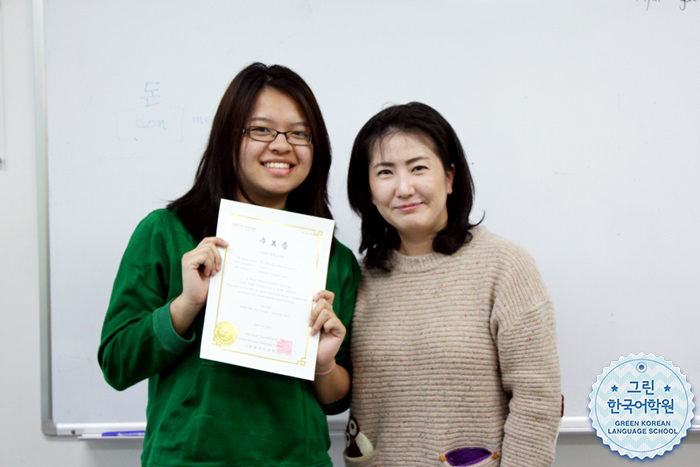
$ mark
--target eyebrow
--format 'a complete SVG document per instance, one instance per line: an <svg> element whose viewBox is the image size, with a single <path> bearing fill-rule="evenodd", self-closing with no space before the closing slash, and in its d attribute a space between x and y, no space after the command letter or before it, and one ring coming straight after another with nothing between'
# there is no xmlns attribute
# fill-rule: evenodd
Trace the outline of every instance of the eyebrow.
<svg viewBox="0 0 700 467"><path fill-rule="evenodd" d="M277 123L276 122L268 118L262 117L253 117L249 120L252 122L256 121L268 123L273 125ZM293 122L288 125L290 126L304 126L309 127L309 124L305 121L301 121L297 122Z"/></svg>
<svg viewBox="0 0 700 467"><path fill-rule="evenodd" d="M372 168L383 167L392 167L396 165L393 162L381 161L372 166ZM429 158L426 156L417 156L407 160L405 164L410 165L420 160L427 159Z"/></svg>

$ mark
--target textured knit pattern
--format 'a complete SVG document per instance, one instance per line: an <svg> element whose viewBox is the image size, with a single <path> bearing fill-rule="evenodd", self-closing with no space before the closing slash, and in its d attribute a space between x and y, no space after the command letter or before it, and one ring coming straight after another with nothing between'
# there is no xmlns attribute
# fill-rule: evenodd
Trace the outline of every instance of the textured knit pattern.
<svg viewBox="0 0 700 467"><path fill-rule="evenodd" d="M183 339L173 328L169 311L170 302L182 292L181 257L196 246L197 242L172 211L163 209L152 212L137 227L123 256L104 323L98 358L106 380L114 387L121 390L147 378L149 382L146 432L141 463L146 467L251 467L270 466L301 467L328 467L332 464L327 452L330 443L325 410L333 414L346 409L341 401L325 408L319 405L309 381L206 360L199 358L204 312L200 312L188 334ZM360 271L352 252L336 240L330 260L326 287L335 293L334 311L349 329ZM348 366L348 343L346 339L337 355L338 364Z"/></svg>
<svg viewBox="0 0 700 467"><path fill-rule="evenodd" d="M375 465L398 466L441 465L440 456L453 449L468 447L484 448L498 454L473 465L482 466L547 466L553 463L561 411L560 379L553 310L541 277L531 257L521 248L480 227L472 230L473 239L453 255L431 254L414 258L394 253L392 273L363 270L353 321L353 339L350 350L354 369L351 411L359 425L360 431L373 443L375 454L361 459L346 458L347 465Z"/></svg>

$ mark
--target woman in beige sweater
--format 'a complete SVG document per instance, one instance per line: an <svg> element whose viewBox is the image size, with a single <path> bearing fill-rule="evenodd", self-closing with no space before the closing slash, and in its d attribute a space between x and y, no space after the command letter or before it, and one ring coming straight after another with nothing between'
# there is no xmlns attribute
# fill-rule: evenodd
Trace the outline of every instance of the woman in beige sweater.
<svg viewBox="0 0 700 467"><path fill-rule="evenodd" d="M353 369L351 417L346 430L346 465L397 465L545 466L552 465L562 408L553 307L534 261L522 248L468 221L473 201L473 183L461 144L449 123L435 110L419 102L387 108L369 120L358 134L352 151L348 180L350 206L362 217L361 251L366 253L354 317L351 350Z"/></svg>

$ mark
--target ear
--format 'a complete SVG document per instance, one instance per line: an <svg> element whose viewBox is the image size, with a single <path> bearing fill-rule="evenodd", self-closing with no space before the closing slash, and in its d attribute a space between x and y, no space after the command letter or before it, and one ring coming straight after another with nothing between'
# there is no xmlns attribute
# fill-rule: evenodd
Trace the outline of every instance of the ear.
<svg viewBox="0 0 700 467"><path fill-rule="evenodd" d="M456 169L454 164L450 164L450 169L446 171L447 195L451 194L453 190L453 182Z"/></svg>

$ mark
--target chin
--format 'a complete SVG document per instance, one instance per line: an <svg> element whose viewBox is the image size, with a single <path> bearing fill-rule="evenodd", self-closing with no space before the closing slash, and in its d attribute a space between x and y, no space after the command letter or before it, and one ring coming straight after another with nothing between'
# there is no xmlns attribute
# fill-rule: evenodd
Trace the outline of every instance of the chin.
<svg viewBox="0 0 700 467"><path fill-rule="evenodd" d="M431 230L430 228L423 223L419 222L402 222L394 226L398 232L407 234L412 235L418 234L422 232L427 232Z"/></svg>

